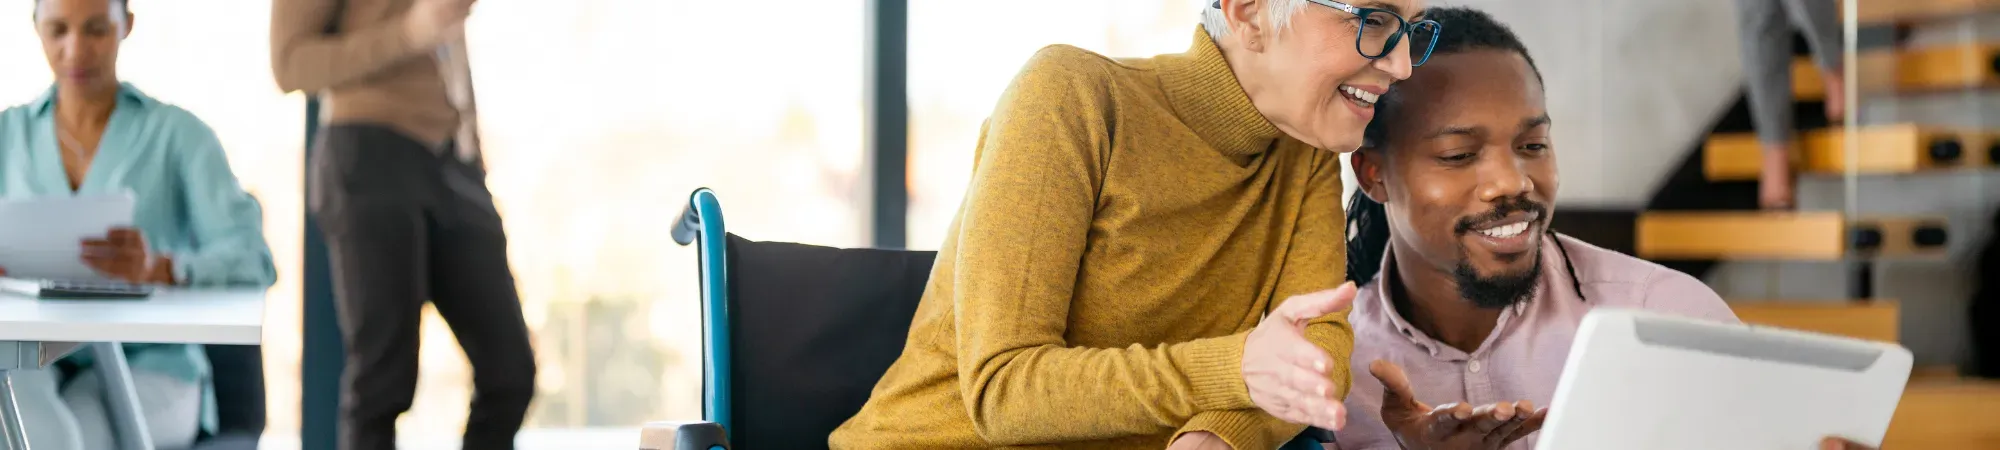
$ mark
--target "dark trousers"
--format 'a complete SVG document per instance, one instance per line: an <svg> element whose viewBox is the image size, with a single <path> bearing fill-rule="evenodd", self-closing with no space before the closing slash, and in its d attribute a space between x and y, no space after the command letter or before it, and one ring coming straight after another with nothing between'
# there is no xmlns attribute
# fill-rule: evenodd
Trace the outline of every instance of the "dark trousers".
<svg viewBox="0 0 2000 450"><path fill-rule="evenodd" d="M325 128L308 175L309 205L323 230L329 250L340 325L347 351L341 403L340 448L347 450L395 449L394 420L411 406L418 376L419 320L424 301L430 301L454 334L474 370L474 395L462 442L465 449L511 449L533 395L536 366L513 277L507 261L506 240L481 168L429 148L390 128L367 125L335 125Z"/></svg>

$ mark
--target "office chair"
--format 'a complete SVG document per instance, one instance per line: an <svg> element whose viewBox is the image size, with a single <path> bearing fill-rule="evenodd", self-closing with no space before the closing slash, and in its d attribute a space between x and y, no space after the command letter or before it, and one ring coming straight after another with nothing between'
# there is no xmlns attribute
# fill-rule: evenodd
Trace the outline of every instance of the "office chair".
<svg viewBox="0 0 2000 450"><path fill-rule="evenodd" d="M209 344L201 346L210 361L218 422L215 433L199 437L192 450L256 450L266 425L266 398L261 351L261 346ZM262 208L261 200L253 193L249 197Z"/></svg>
<svg viewBox="0 0 2000 450"><path fill-rule="evenodd" d="M649 423L642 435L642 450L827 449L827 437L865 404L875 384L902 351L910 325L936 257L936 252L874 249L845 249L789 243L752 241L727 232L719 201L711 189L697 189L670 233L677 243L697 247L702 301L703 421ZM1284 448L1319 448L1316 442L1331 442L1329 434L1309 432Z"/></svg>
<svg viewBox="0 0 2000 450"><path fill-rule="evenodd" d="M218 418L217 428L214 434L201 437L192 450L255 450L266 425L266 410L261 347L248 345L204 345L203 349L210 359Z"/></svg>

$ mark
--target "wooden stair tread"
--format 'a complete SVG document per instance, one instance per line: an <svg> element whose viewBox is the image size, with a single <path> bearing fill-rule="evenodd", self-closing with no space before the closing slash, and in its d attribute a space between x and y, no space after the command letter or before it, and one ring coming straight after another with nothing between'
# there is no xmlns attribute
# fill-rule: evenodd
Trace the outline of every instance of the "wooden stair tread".
<svg viewBox="0 0 2000 450"><path fill-rule="evenodd" d="M1952 380L1924 380L1913 377L1894 415L1883 448L1888 449L2000 449L2000 420L1993 419L2000 416L2000 381L1964 379Z"/></svg>
<svg viewBox="0 0 2000 450"><path fill-rule="evenodd" d="M1866 217L1849 219L1836 212L1775 212L1741 211L1704 212L1656 211L1641 213L1636 224L1636 249L1639 257L1658 260L1699 259L1838 260L1849 257L1902 256L1927 256L1941 254L1949 238L1945 219L1929 217Z"/></svg>
<svg viewBox="0 0 2000 450"><path fill-rule="evenodd" d="M1959 381L1965 379L1961 372L1961 368L1955 365L1928 365L1914 367L1911 376L1911 383L1934 381Z"/></svg>
<svg viewBox="0 0 2000 450"><path fill-rule="evenodd" d="M1996 166L1996 159L2000 159L2000 132L1993 132L1909 124L1863 126L1856 131L1860 149L1855 166L1857 172L1874 175L1915 173L1927 171ZM1762 147L1754 133L1731 133L1712 136L1704 147L1704 175L1712 181L1753 180L1759 177L1763 160ZM1794 159L1795 167L1802 173L1827 175L1844 174L1847 164L1843 127L1801 133Z"/></svg>
<svg viewBox="0 0 2000 450"><path fill-rule="evenodd" d="M2000 87L2000 47L2000 43L1969 43L1969 44L1861 52L1857 57L1856 76L1856 90L1864 96L1889 93L1908 94ZM1795 58L1792 67L1794 100L1803 101L1824 100L1826 92L1820 69L1808 58Z"/></svg>
<svg viewBox="0 0 2000 450"><path fill-rule="evenodd" d="M1864 25L1873 25L1895 23L1907 23L1953 17L1967 14L2000 9L2000 0L1857 0L1857 21ZM1839 9L1844 16L1845 11L1844 6Z"/></svg>
<svg viewBox="0 0 2000 450"><path fill-rule="evenodd" d="M1796 301L1774 300L1731 300L1729 304L1740 320L1746 323L1770 326L1884 342L1897 342L1899 338L1899 309L1896 301L1883 299L1863 301Z"/></svg>

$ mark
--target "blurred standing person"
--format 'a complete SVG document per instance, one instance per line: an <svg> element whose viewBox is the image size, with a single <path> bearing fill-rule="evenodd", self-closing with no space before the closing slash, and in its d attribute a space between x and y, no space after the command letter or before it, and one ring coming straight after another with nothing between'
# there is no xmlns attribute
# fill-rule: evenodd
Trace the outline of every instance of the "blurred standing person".
<svg viewBox="0 0 2000 450"><path fill-rule="evenodd" d="M1829 119L1842 117L1845 97L1842 55L1843 41L1837 9L1841 3L1836 0L1737 0L1743 59L1751 110L1763 156L1759 203L1765 209L1790 209L1795 207L1792 157L1795 152L1792 61L1794 48L1791 34L1795 28L1805 36L1825 85L1825 107Z"/></svg>
<svg viewBox="0 0 2000 450"><path fill-rule="evenodd" d="M271 58L280 89L321 94L324 126L308 175L310 205L327 239L347 360L341 404L340 449L394 449L395 419L412 405L418 372L419 320L424 301L432 301L457 338L474 371L474 396L464 433L463 448L510 449L534 394L535 362L507 258L503 225L485 185L463 29L475 0L273 0Z"/></svg>

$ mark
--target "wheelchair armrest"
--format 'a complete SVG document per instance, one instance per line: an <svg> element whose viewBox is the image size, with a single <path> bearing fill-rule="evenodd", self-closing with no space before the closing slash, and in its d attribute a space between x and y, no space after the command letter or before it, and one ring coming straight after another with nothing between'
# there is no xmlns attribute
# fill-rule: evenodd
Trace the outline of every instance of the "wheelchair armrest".
<svg viewBox="0 0 2000 450"><path fill-rule="evenodd" d="M724 429L718 423L702 421L683 421L681 422L652 422L645 424L641 431L640 450L726 450L730 448Z"/></svg>

